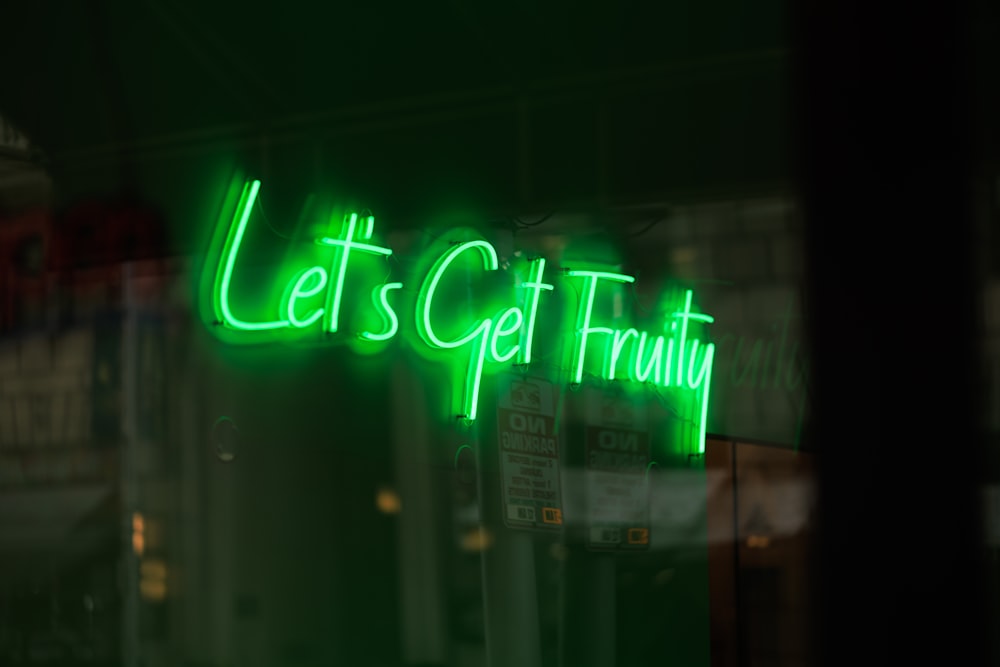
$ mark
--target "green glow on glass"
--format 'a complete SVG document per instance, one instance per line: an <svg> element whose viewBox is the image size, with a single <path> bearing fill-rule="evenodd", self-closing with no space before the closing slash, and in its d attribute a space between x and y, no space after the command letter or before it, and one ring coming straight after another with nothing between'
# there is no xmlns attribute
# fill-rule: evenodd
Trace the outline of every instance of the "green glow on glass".
<svg viewBox="0 0 1000 667"><path fill-rule="evenodd" d="M363 240L370 240L373 234L374 220L374 216L368 216L366 219L366 225L365 230L362 236Z"/></svg>
<svg viewBox="0 0 1000 667"><path fill-rule="evenodd" d="M634 277L623 274L599 271L570 270L565 273L570 277L585 277L584 296L580 298L577 321L577 331L578 343L574 353L574 361L573 382L577 384L581 383L587 342L590 334L595 333L612 334L613 330L606 327L591 327L590 324L597 284L598 280L603 279L621 283L631 283L635 281Z"/></svg>
<svg viewBox="0 0 1000 667"><path fill-rule="evenodd" d="M395 311L388 302L387 295L390 290L399 289L404 285L400 282L395 282L382 285L374 289L372 293L373 302L377 311L379 312L383 319L384 327L384 332L377 334L365 331L360 334L363 339L373 341L381 341L390 339L397 333L399 325L398 317Z"/></svg>
<svg viewBox="0 0 1000 667"><path fill-rule="evenodd" d="M467 420L476 420L477 406L482 374L485 363L489 335L493 322L488 318L471 327L465 334L452 341L445 341L437 335L431 322L431 310L435 295L443 275L458 256L467 251L475 249L479 251L486 270L491 271L497 270L499 265L496 249L484 239L460 243L453 246L436 261L424 281L417 296L416 307L417 312L416 325L418 334L429 346L446 349L458 348L478 338L478 345L472 349L463 394L462 409Z"/></svg>
<svg viewBox="0 0 1000 667"><path fill-rule="evenodd" d="M260 186L260 180L253 180L245 184L227 234L222 253L223 260L218 266L213 287L213 303L217 320L227 327L239 330L253 331L278 329L287 327L291 324L286 320L251 322L241 320L233 315L229 302L229 294L234 267L253 205L256 199Z"/></svg>
<svg viewBox="0 0 1000 667"><path fill-rule="evenodd" d="M497 343L500 338L517 332L521 327L523 323L523 312L518 308L508 308L496 321L496 325L490 337L490 352L492 360L498 362L506 362L516 355L519 351L520 345L516 344L505 354L501 355L497 349ZM505 326L505 322L512 317L517 321L511 326Z"/></svg>
<svg viewBox="0 0 1000 667"><path fill-rule="evenodd" d="M664 364L663 377L663 386L668 387L672 385L675 341L672 334L667 340L666 359ZM676 331L676 322L671 322L670 327L671 334Z"/></svg>
<svg viewBox="0 0 1000 667"><path fill-rule="evenodd" d="M638 338L639 335L637 330L633 328L623 330L615 330L612 344L609 353L606 374L608 380L614 380L618 363L623 347L630 337L634 337Z"/></svg>
<svg viewBox="0 0 1000 667"><path fill-rule="evenodd" d="M316 241L319 245L332 246L337 248L331 271L336 267L336 278L327 295L326 308L326 315L324 329L330 333L337 332L339 325L339 318L347 266L352 249L379 255L388 256L392 254L392 250L388 248L354 241L357 222L357 213L351 213L343 223L340 238L324 237ZM369 230L374 221L373 216L368 216L367 223Z"/></svg>
<svg viewBox="0 0 1000 667"><path fill-rule="evenodd" d="M290 289L284 299L284 310L287 314L287 318L292 327L301 328L311 325L322 316L324 308L317 308L304 320L297 317L295 311L295 305L298 298L306 298L314 296L323 290L326 285L328 277L326 271L321 267L315 266L299 272ZM312 287L306 288L305 286L314 276L319 276Z"/></svg>
<svg viewBox="0 0 1000 667"><path fill-rule="evenodd" d="M525 306L523 335L517 362L519 364L529 364L531 360L531 355L533 343L533 335L541 290L554 290L554 285L542 282L546 262L544 258L538 258L532 262L531 272L528 281L521 283L522 288L528 289Z"/></svg>
<svg viewBox="0 0 1000 667"><path fill-rule="evenodd" d="M662 356L664 339L661 335L656 337L652 352L644 362L646 344L648 339L648 332L642 332L637 343L633 371L633 376L636 381L643 382L647 381L650 375L653 375L653 381L658 384L661 382Z"/></svg>

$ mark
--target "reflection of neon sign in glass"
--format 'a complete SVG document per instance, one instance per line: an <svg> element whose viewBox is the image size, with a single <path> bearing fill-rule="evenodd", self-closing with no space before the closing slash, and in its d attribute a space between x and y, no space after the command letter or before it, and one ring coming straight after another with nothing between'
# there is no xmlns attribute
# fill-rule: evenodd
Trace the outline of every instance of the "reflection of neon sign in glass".
<svg viewBox="0 0 1000 667"><path fill-rule="evenodd" d="M635 277L621 273L577 269L563 271L564 276L582 288L577 306L570 378L575 385L582 382L585 364L593 339L603 341L604 353L599 376L607 380L622 379L690 392L699 405L699 449L703 451L711 376L715 346L691 336L691 323L710 324L712 317L692 311L692 292L685 291L682 304L663 323L663 334L655 335L632 328L614 328L594 323L594 307L598 286L603 283L620 284L634 283ZM330 335L341 330L340 314L351 256L356 253L387 258L393 250L373 243L374 217L346 216L338 237L317 237L315 245L334 250L329 264L304 267L291 277L269 319L244 319L234 313L230 300L240 250L260 184L257 180L245 184L223 238L220 257L212 275L211 298L216 325L250 337L269 331L317 328ZM452 243L419 279L413 324L420 341L430 349L463 351L464 381L461 393L461 417L476 420L480 387L487 364L530 365L542 293L554 290L554 284L545 282L546 260L540 257L530 262L528 278L515 287L524 291L519 306L501 308L490 317L474 318L458 335L444 335L445 323L435 320L434 302L442 296L439 290L460 257L464 260L463 270L468 271L468 255L474 257L484 273L499 270L499 259L495 247L484 239ZM377 342L393 339L400 330L400 319L389 293L403 289L403 282L383 282L372 290L372 306L382 320L382 330L359 332L360 341Z"/></svg>

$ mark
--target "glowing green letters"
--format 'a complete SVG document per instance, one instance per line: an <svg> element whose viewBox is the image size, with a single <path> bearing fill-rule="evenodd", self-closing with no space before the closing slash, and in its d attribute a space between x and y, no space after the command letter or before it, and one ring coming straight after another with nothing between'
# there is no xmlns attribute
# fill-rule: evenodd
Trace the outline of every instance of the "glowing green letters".
<svg viewBox="0 0 1000 667"><path fill-rule="evenodd" d="M316 295L327 285L327 273L322 267L314 266L299 273L283 301L285 305L284 311L287 315L287 320L293 327L302 328L309 326L324 314L324 308L315 309L305 320L300 320L296 315L296 302L299 297L306 298ZM318 276L313 286L308 288L303 287L314 276Z"/></svg>
<svg viewBox="0 0 1000 667"><path fill-rule="evenodd" d="M579 303L577 333L578 344L574 357L574 369L573 381L578 384L582 381L585 352L589 336L596 333L613 334L613 330L606 327L591 327L590 324L598 280L603 278L614 282L627 283L634 282L635 278L623 274L595 271L578 271L569 270L566 275L572 277L586 277L584 291Z"/></svg>
<svg viewBox="0 0 1000 667"><path fill-rule="evenodd" d="M624 274L594 271L571 270L566 272L567 277L584 277L584 291L578 303L576 341L573 357L574 365L574 382L581 383L588 342L593 334L608 335L602 378L614 380L625 346L632 343L627 369L629 379L638 382L648 382L665 387L671 386L698 392L699 404L699 453L703 452L715 345L688 338L690 321L712 324L713 318L709 315L691 312L693 294L690 290L685 291L683 310L672 312L669 316L674 320L664 324L664 331L669 330L672 335L651 337L649 333L630 328L624 330L592 325L595 295L599 281L606 280L615 283L632 283L635 278Z"/></svg>
<svg viewBox="0 0 1000 667"><path fill-rule="evenodd" d="M545 259L538 258L531 262L531 273L528 281L521 283L521 287L528 290L525 303L524 316L524 323L522 341L518 354L518 363L525 366L531 362L531 354L533 343L533 333L536 321L539 298L541 290L553 290L553 285L541 282L545 267Z"/></svg>
<svg viewBox="0 0 1000 667"><path fill-rule="evenodd" d="M383 317L385 328L384 332L377 334L365 331L360 334L363 339L375 341L387 340L393 337L398 330L398 316L389 304L387 300L387 294L389 290L398 289L402 288L403 284L401 282L385 283L374 290L372 294L375 307Z"/></svg>
<svg viewBox="0 0 1000 667"><path fill-rule="evenodd" d="M338 249L333 265L337 272L336 284L328 291L326 310L328 314L324 326L325 331L332 333L338 331L339 321L339 315L349 257L352 249L358 250L378 255L388 256L393 253L390 249L365 243L354 242L357 219L357 214L352 213L344 224L340 238L333 238L325 237L317 241L318 244L337 247ZM374 218L368 215L364 232L360 235L362 239L368 240L372 237Z"/></svg>
<svg viewBox="0 0 1000 667"><path fill-rule="evenodd" d="M277 329L288 327L291 323L285 319L273 321L255 322L242 321L233 315L229 302L230 288L235 264L253 205L260 187L260 181L252 181L245 185L224 242L221 261L217 267L213 289L213 304L217 322L227 327L238 330L255 331Z"/></svg>
<svg viewBox="0 0 1000 667"><path fill-rule="evenodd" d="M246 332L282 329L304 329L323 318L323 330L332 333L338 331L340 311L350 257L352 250L380 256L392 255L391 249L367 243L372 238L374 217L367 216L362 232L357 233L357 214L346 215L339 238L323 237L315 241L319 246L334 248L330 271L318 266L306 267L297 272L286 288L277 313L280 319L255 322L238 318L233 314L230 299L233 276L251 212L261 184L255 180L245 185L226 235L219 264L215 273L212 300L217 323L227 328ZM360 335L365 340L377 341L391 338L398 328L398 319L386 296L388 290L401 288L401 283L391 283L378 288L375 306L386 322L386 331L378 334L365 332ZM299 306L300 301L307 302L325 289L326 293L324 307L313 306L305 316L301 315L309 306Z"/></svg>
<svg viewBox="0 0 1000 667"><path fill-rule="evenodd" d="M539 292L544 289L553 289L551 285L542 282L544 260L535 260L532 267L532 279L521 285L530 292L526 302L527 315L517 307L506 308L492 318L485 318L470 324L465 333L450 341L443 340L436 334L431 311L439 284L453 262L464 252L476 250L481 254L485 271L497 271L498 260L495 248L488 241L476 240L454 245L435 262L422 284L417 299L417 333L431 348L450 349L470 345L470 358L468 363L462 404L463 416L471 420L476 419L479 390L486 362L502 363L508 361L525 349L523 358L529 359L532 340L531 328L535 323ZM522 331L527 322L529 328L520 339L526 341L514 343L505 351L501 351L499 345L504 338Z"/></svg>
<svg viewBox="0 0 1000 667"><path fill-rule="evenodd" d="M402 327L390 293L405 293L404 282L366 283L348 268L355 253L384 258L392 255L392 249L373 243L374 216L344 215L339 234L306 241L313 248L311 260L296 267L277 303L262 306L244 295L233 312L233 282L241 273L240 252L261 182L249 181L244 186L218 248L218 262L206 277L215 324L250 340L284 330L283 336L312 327L326 335L341 332L345 290L350 285L350 293L371 289L370 306L382 321L378 331L362 330L356 334L361 340L374 343L393 339ZM503 364L531 365L542 292L553 292L555 285L545 282L546 260L538 257L527 262L527 279L512 283L517 305L503 307L486 317L456 313L455 302L448 299L448 290L501 269L496 248L484 238L450 243L415 282L419 285L413 305L413 327L418 337L415 342L431 350L455 350L463 379L457 404L462 417L475 420L482 381L487 368ZM692 335L692 325L704 326L713 322L710 316L692 311L692 291L685 291L681 307L668 313L662 322L662 334L610 326L594 311L600 286L635 283L635 277L623 273L576 269L563 271L567 280L581 280L570 356L569 381L580 385L586 368L600 368L594 375L609 381L622 379L690 393L697 397L698 449L703 451L715 346ZM254 319L244 316L254 312L265 316ZM593 357L603 348L600 364Z"/></svg>

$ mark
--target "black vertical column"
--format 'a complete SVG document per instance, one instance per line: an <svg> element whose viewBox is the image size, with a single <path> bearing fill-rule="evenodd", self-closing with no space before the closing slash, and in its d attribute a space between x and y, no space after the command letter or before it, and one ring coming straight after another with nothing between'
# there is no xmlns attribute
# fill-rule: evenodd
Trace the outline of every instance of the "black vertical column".
<svg viewBox="0 0 1000 667"><path fill-rule="evenodd" d="M983 664L981 540L977 481L981 456L974 379L978 371L972 207L974 116L968 38L971 10L962 3L885 4L851 0L833 3L803 3L793 8L793 52L798 174L807 234L808 313L815 403L810 435L819 444L820 482L818 653L827 665Z"/></svg>

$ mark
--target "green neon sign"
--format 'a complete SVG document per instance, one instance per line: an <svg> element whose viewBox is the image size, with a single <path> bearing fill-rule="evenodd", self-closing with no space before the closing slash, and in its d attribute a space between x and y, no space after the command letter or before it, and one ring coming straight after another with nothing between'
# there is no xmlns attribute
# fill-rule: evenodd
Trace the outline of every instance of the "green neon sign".
<svg viewBox="0 0 1000 667"><path fill-rule="evenodd" d="M431 357L438 351L458 367L461 387L456 389L459 417L476 420L482 379L489 368L532 365L539 311L562 283L576 289L575 326L568 330L570 366L565 373L570 384L581 385L587 368L598 368L592 374L604 380L649 384L679 392L697 402L699 451L703 451L715 345L694 334L713 321L713 317L693 310L693 293L686 289L682 301L665 315L660 333L610 325L595 309L601 289L635 283L634 276L619 272L561 267L561 279L546 278L547 261L540 257L528 260L527 279L508 284L518 305L506 305L479 313L458 314L460 304L452 292L459 283L466 287L502 273L497 250L489 241L464 234L430 257L426 269L398 281L366 284L355 262L358 257L387 258L394 252L374 239L375 216L345 215L335 236L321 235L308 241L312 264L297 265L283 286L281 298L261 308L259 299L233 298L244 266L241 251L261 182L246 182L230 216L222 219L215 237L220 240L215 261L206 263L206 302L211 304L214 330L225 329L227 342L263 342L314 330L318 336L343 335L342 311L346 294L370 292L369 313L376 315L382 326L376 330L361 329L354 334L362 344L391 342L402 330L412 326L414 344ZM417 288L410 318L401 319L398 309L407 284Z"/></svg>

